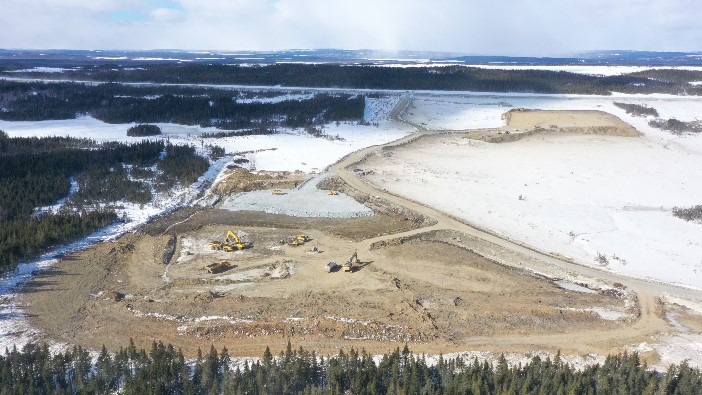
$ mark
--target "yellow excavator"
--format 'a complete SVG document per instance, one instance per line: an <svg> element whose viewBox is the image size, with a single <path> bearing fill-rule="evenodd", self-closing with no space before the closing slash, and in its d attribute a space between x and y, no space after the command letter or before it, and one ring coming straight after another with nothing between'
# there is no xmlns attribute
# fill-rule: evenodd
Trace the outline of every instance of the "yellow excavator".
<svg viewBox="0 0 702 395"><path fill-rule="evenodd" d="M329 195L337 195L339 194L338 191L334 190L330 190L326 193Z"/></svg>
<svg viewBox="0 0 702 395"><path fill-rule="evenodd" d="M354 264L358 264L360 262L358 258L357 252L354 252L354 253L349 260L342 265L342 269L344 272L348 272L350 273L354 271Z"/></svg>
<svg viewBox="0 0 702 395"><path fill-rule="evenodd" d="M241 242L241 241L235 233L230 230L229 230L226 235L226 244L235 248L236 249L241 250L249 247L249 244Z"/></svg>
<svg viewBox="0 0 702 395"><path fill-rule="evenodd" d="M283 191L280 189L273 189L272 192L273 195L283 195Z"/></svg>
<svg viewBox="0 0 702 395"><path fill-rule="evenodd" d="M237 250L242 250L250 247L250 244L242 242L235 233L230 230L227 233L225 242L217 241L211 241L210 244L211 249L216 250L223 250L227 252L231 252Z"/></svg>

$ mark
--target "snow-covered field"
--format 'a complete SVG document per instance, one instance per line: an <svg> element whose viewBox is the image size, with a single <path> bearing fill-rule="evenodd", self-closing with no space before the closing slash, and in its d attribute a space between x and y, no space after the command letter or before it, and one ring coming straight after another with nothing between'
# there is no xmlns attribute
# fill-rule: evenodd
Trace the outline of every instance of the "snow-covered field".
<svg viewBox="0 0 702 395"><path fill-rule="evenodd" d="M677 136L649 127L646 118L634 118L613 105L613 101L647 104L657 109L663 118L674 117L681 120L693 120L702 113L702 101L698 98L639 97L625 96L614 97L527 96L509 97L456 97L418 96L404 116L411 121L448 129L461 129L502 126L501 114L511 106L538 109L575 109L607 111L636 126L645 136L638 138L603 136L532 136L513 143L497 144L452 137L445 138L440 145L420 145L418 149L394 151L391 159L372 176L372 180L393 192L414 198L479 225L546 251L555 252L589 265L604 266L610 271L702 289L702 224L690 223L671 216L673 206L687 207L702 203L702 136ZM606 256L607 262L595 262L598 253Z"/></svg>
<svg viewBox="0 0 702 395"><path fill-rule="evenodd" d="M385 120L386 115L400 99L399 94L387 97L367 100L364 120L379 126L367 126L348 123L332 124L326 125L323 131L330 137L339 137L339 139L315 138L301 130L282 129L279 134L217 138L200 138L199 134L220 132L221 130L212 127L206 128L165 123L156 124L162 129L162 136L150 138L168 138L171 143L194 145L198 147L206 145L219 145L229 154L246 152L243 156L247 158L252 169L273 171L298 170L309 172L319 171L332 164L349 153L371 145L383 144L400 138L414 131L409 127L396 125ZM10 137L68 136L82 138L89 138L99 141L116 141L131 142L142 141L143 137L126 137L126 130L135 124L108 124L90 117L81 117L77 119L33 122L13 122L0 120L0 129L8 133Z"/></svg>
<svg viewBox="0 0 702 395"><path fill-rule="evenodd" d="M328 195L326 191L317 189L317 185L323 180L324 175L311 179L299 188L288 190L282 190L284 196L272 195L270 191L264 190L238 194L224 199L219 207L231 210L251 210L302 217L350 218L373 215L373 210L356 201L348 195L342 194L332 196Z"/></svg>

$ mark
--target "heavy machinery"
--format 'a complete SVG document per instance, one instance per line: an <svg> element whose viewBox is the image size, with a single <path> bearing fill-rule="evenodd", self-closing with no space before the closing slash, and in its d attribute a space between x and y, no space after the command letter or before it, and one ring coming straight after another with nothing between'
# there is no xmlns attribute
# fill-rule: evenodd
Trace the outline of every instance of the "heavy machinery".
<svg viewBox="0 0 702 395"><path fill-rule="evenodd" d="M215 274L223 272L227 270L231 267L229 261L224 259L208 265L204 268L211 274Z"/></svg>
<svg viewBox="0 0 702 395"><path fill-rule="evenodd" d="M360 262L358 258L357 252L354 252L347 262L346 261L342 267L343 272L353 272L354 268L354 264L358 264Z"/></svg>
<svg viewBox="0 0 702 395"><path fill-rule="evenodd" d="M311 240L311 238L304 234L298 234L298 235L291 237L289 241L288 240L288 245L295 246L300 246Z"/></svg>
<svg viewBox="0 0 702 395"><path fill-rule="evenodd" d="M242 242L234 232L228 230L226 237L225 242L217 241L211 241L210 244L211 249L216 250L223 250L227 252L231 252L237 250L242 250L250 247L250 244Z"/></svg>
<svg viewBox="0 0 702 395"><path fill-rule="evenodd" d="M337 195L339 194L338 191L334 190L330 190L326 193L329 195Z"/></svg>
<svg viewBox="0 0 702 395"><path fill-rule="evenodd" d="M288 245L293 246L300 246L305 244L305 241L297 239L295 236L288 241Z"/></svg>
<svg viewBox="0 0 702 395"><path fill-rule="evenodd" d="M219 241L211 241L210 244L212 250L220 250L224 247L222 246L226 243Z"/></svg>
<svg viewBox="0 0 702 395"><path fill-rule="evenodd" d="M272 192L273 195L283 195L283 191L280 189L273 189Z"/></svg>

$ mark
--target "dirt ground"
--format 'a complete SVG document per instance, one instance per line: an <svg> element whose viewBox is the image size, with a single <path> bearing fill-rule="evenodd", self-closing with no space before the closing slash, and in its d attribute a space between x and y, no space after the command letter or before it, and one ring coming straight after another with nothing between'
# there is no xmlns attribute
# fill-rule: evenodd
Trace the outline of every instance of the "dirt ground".
<svg viewBox="0 0 702 395"><path fill-rule="evenodd" d="M298 171L294 172L275 172L259 171L252 173L246 169L238 167L233 167L226 170L217 184L213 186L212 191L216 194L226 196L236 193L253 191L264 189L279 189L292 188L303 182L308 176L306 173Z"/></svg>
<svg viewBox="0 0 702 395"><path fill-rule="evenodd" d="M506 122L506 126L499 129L472 131L467 137L493 143L502 143L516 141L527 136L539 133L556 133L597 134L626 137L634 137L642 135L635 128L613 115L602 111L554 111L519 109L513 109L502 115Z"/></svg>
<svg viewBox="0 0 702 395"><path fill-rule="evenodd" d="M357 190L339 178L329 177L321 187L341 191L374 209L374 216L346 219L293 217L255 212L187 207L149 223L139 231L66 257L50 270L39 274L22 291L21 299L30 322L46 339L99 349L103 344L113 351L133 340L139 346L148 347L153 339L173 343L191 357L212 344L227 348L232 356L260 356L267 345L281 351L288 342L323 353L335 353L341 348L357 347L379 354L409 342L413 351L434 354L470 350L521 352L537 350L578 354L608 352L642 338L626 338L627 344L610 341L606 334L627 330L638 319L640 306L626 299L628 294L615 288L588 289L575 285L568 290L531 271L500 263L510 258L488 242L454 231L434 230L438 221L386 198ZM216 192L224 194L255 188L279 187L277 176L253 177L237 170L243 179L230 178ZM523 126L522 112L514 110L510 124L525 128L544 127L544 121L561 129L583 121L578 114L533 119ZM222 240L229 229L252 247L234 253L210 249L210 240ZM359 258L352 273L324 270L327 262L345 263L356 251ZM674 311L678 320L699 329L700 318L684 310ZM226 259L231 268L217 275L206 272L206 265ZM312 239L303 246L290 246L284 241L297 234L306 234ZM621 315L619 319L604 319L596 311L614 311ZM507 136L503 130L484 132L487 139ZM606 127L615 121L603 118L603 126L593 120L595 127Z"/></svg>
<svg viewBox="0 0 702 395"><path fill-rule="evenodd" d="M572 329L606 330L627 324L627 320L607 321L587 309L595 306L626 311L625 301L615 294L573 292L557 287L551 281L497 264L466 249L446 243L453 238L446 235L431 235L418 239L383 243L368 251L359 241L407 229L411 221L402 215L380 214L370 217L340 220L297 218L258 213L217 210L183 211L155 222L138 232L67 257L51 270L40 275L24 289L23 298L31 323L50 339L97 348L104 344L113 351L133 340L146 347L154 338L175 344L191 356L212 344L228 347L232 355L259 356L266 346L281 350L288 341L328 354L351 346L381 353L409 342L417 352L447 352L465 349L466 339L506 335L558 333L565 335ZM230 228L253 247L231 253L209 249L210 240L221 240ZM329 260L342 264L356 251L361 259L352 274L338 270L328 273L323 269ZM225 258L232 267L223 273L209 275L204 266ZM312 240L300 247L281 244L281 240L303 232ZM476 348L493 349L488 344Z"/></svg>

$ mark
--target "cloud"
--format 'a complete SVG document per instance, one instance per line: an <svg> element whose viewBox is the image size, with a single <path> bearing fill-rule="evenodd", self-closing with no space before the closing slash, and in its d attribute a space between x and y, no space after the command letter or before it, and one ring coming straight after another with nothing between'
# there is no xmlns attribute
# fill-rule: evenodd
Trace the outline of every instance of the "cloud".
<svg viewBox="0 0 702 395"><path fill-rule="evenodd" d="M247 49L262 50L296 48L349 48L430 50L472 53L519 55L553 55L592 49L700 50L702 29L696 19L702 12L702 4L694 0L651 1L647 0L542 0L499 2L474 0L207 0L4 0L0 21L5 29L0 38L0 47L122 49L174 48L191 49ZM109 18L117 13L144 16L140 18Z"/></svg>
<svg viewBox="0 0 702 395"><path fill-rule="evenodd" d="M150 11L150 16L153 21L159 23L169 23L180 22L184 20L184 15L181 11L170 8L158 8Z"/></svg>

